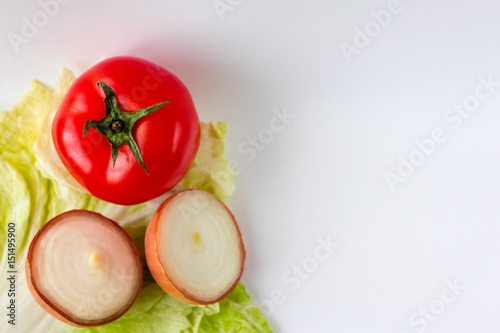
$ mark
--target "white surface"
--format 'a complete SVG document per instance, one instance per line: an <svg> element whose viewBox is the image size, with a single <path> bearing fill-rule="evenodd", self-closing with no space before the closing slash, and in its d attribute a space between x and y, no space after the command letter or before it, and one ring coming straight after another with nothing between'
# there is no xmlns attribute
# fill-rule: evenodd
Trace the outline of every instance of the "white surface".
<svg viewBox="0 0 500 333"><path fill-rule="evenodd" d="M500 86L456 130L442 118L448 108L474 94L480 76L500 81L500 5L494 1L401 1L400 13L392 16L391 22L348 62L339 47L342 42L352 43L356 27L363 28L373 20L370 12L388 8L388 1L267 1L225 0L236 5L220 19L211 0L185 1L73 1L61 6L58 13L16 53L9 42L8 32L21 33L23 16L29 19L42 9L37 1L0 3L0 109L9 109L28 88L32 77L54 86L61 64L72 68L78 74L105 56L128 54L144 57L163 66L179 76L191 91L202 120L229 120L230 128L227 156L240 164L236 193L229 203L241 225L249 257L243 280L256 303L264 302L281 291L284 296L267 318L276 332L485 332L496 332L500 326L500 271L499 267L500 205ZM416 150L415 140L429 138L436 128L442 128L448 139L392 192L383 175L388 171L396 172L400 154L406 158ZM254 156L239 146L268 127L276 109L285 109L296 117ZM291 279L293 265L312 264L319 238L329 237L339 245L330 255L316 251L324 259L304 280L283 280L283 274ZM439 313L427 319L413 312L430 305ZM447 285L455 280L468 289L453 293ZM442 294L449 304L440 309Z"/></svg>

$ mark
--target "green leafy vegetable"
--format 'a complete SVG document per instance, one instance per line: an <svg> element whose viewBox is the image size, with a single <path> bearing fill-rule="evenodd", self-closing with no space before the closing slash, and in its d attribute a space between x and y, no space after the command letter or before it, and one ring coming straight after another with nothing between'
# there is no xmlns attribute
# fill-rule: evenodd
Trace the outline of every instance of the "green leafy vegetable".
<svg viewBox="0 0 500 333"><path fill-rule="evenodd" d="M224 301L208 306L200 306L183 303L169 296L145 273L146 282L136 303L122 318L110 324L95 328L76 328L62 323L45 312L31 296L26 283L24 267L29 243L41 226L54 216L71 209L86 209L98 212L121 223L143 252L144 233L155 206L155 202L133 206L120 206L104 202L90 195L71 177L62 164L53 145L51 137L51 123L57 109L75 77L69 70L63 68L55 92L38 81L33 81L31 89L10 112L0 112L0 269L7 272L7 224L13 220L16 226L16 253L18 316L16 326L17 332L94 332L98 333L133 332L211 333L216 332L272 332L259 310L253 304L241 283ZM194 164L174 191L183 188L198 188L203 189L223 199L234 191L233 173L224 154L225 134L228 128L226 122L212 123L202 123L202 135L200 149ZM0 294L7 295L7 284L0 284ZM0 332L8 331L9 327L3 326Z"/></svg>
<svg viewBox="0 0 500 333"><path fill-rule="evenodd" d="M54 145L52 138L52 123L56 113L61 103L69 88L76 78L71 71L63 67L60 74L53 96L52 101L45 115L40 117L42 119L42 123L34 145L34 149L36 156L36 167L41 173L45 177L53 180L59 184L81 192L85 192L84 188L74 179L64 166L61 161ZM65 196L72 193L65 192L60 194Z"/></svg>
<svg viewBox="0 0 500 333"><path fill-rule="evenodd" d="M184 178L181 182L184 189L201 189L210 192L225 202L225 198L231 196L234 191L234 175L228 161L224 156L224 144L227 142L224 136L228 130L228 123L224 122L214 123L216 122L205 123L201 122L201 138L199 151L191 167Z"/></svg>
<svg viewBox="0 0 500 333"><path fill-rule="evenodd" d="M219 302L220 312L216 315L209 315L203 316L198 330L193 332L215 333L224 332L272 332L268 324L262 315L260 310L253 304L243 285L239 284L225 299Z"/></svg>
<svg viewBox="0 0 500 333"><path fill-rule="evenodd" d="M148 283L142 290L138 299L132 308L119 320L101 327L80 329L73 328L64 333L130 333L137 332L168 333L216 333L229 332L233 333L252 332L272 332L267 323L263 318L259 310L251 301L241 283L221 302L206 306L193 305L181 302L169 296L155 283Z"/></svg>

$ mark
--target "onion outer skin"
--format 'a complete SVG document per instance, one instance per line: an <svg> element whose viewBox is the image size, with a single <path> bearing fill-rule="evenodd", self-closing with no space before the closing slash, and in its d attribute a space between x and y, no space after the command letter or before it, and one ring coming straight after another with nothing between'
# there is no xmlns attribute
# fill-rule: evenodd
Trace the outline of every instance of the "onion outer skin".
<svg viewBox="0 0 500 333"><path fill-rule="evenodd" d="M54 217L49 221L37 232L30 245L26 262L25 270L28 287L32 295L37 302L43 309L56 318L65 323L77 327L95 327L104 325L114 321L121 317L130 309L137 299L141 290L143 281L143 264L141 256L130 235L116 222L98 213L85 210L70 210ZM72 317L60 309L44 296L38 289L34 281L31 266L33 259L33 250L39 238L43 233L48 231L50 227L62 219L69 218L65 215L74 213L77 212L86 212L84 213L99 215L99 218L109 221L118 231L126 235L127 240L129 241L140 264L139 277L140 282L136 293L132 301L129 306L125 307L119 312L112 316L106 317L99 321L88 322L82 321Z"/></svg>
<svg viewBox="0 0 500 333"><path fill-rule="evenodd" d="M176 286L174 282L170 279L168 273L163 266L159 257L158 240L158 227L164 209L168 209L169 204L178 194L190 191L200 191L202 190L191 189L178 192L166 199L158 208L151 219L146 232L145 243L145 251L147 264L154 279L161 288L171 296L186 303L197 305L206 305L218 302L225 298L238 284L243 273L246 256L246 252L239 227L232 213L223 202L216 197L212 196L223 205L230 215L236 228L241 246L242 256L240 272L234 283L227 291L217 298L212 300L206 301L198 299L185 290Z"/></svg>

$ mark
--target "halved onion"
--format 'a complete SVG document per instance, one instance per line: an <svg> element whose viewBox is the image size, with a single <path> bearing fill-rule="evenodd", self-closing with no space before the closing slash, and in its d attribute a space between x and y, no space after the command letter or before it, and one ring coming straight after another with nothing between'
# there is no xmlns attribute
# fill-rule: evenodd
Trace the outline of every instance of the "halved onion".
<svg viewBox="0 0 500 333"><path fill-rule="evenodd" d="M124 314L134 303L141 289L143 272L140 254L129 235L115 222L97 213L83 210L74 210L62 214L52 219L41 228L31 243L26 264L26 272L29 289L37 302L49 313L62 321L72 325L86 327L103 325L115 320Z"/></svg>
<svg viewBox="0 0 500 333"><path fill-rule="evenodd" d="M224 204L214 196L204 191L198 190L184 190L170 197L158 208L151 220L146 233L145 245L147 264L156 282L170 295L182 301L193 304L209 304L218 302L234 289L242 275L245 257L245 249L238 226L232 214Z"/></svg>

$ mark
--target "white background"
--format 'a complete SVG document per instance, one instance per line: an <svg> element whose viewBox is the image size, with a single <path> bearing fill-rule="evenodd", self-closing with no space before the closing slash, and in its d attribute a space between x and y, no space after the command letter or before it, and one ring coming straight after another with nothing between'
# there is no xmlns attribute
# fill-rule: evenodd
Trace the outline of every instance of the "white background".
<svg viewBox="0 0 500 333"><path fill-rule="evenodd" d="M448 109L467 100L473 104L480 76L500 83L500 4L495 1L402 1L380 32L371 11L388 10L389 1L304 1L222 0L233 9L219 13L212 0L130 1L74 1L59 5L58 12L15 48L8 38L16 34L23 38L23 26L44 9L38 1L1 1L0 6L0 109L9 110L28 89L33 77L53 87L63 64L78 74L105 57L131 54L154 61L177 75L191 91L201 120L229 120L227 156L239 164L235 193L229 203L240 223L249 255L243 280L254 301L262 306L275 332L500 332L500 130L500 86L458 125L458 120L444 120ZM447 140L435 145L434 151L392 190L385 178L387 172L397 173L401 158L423 158L414 140L426 140L440 127ZM269 125L278 110L296 116L269 140ZM314 257L319 239L329 238L339 245L326 259L318 263ZM268 143L251 155L249 137L260 137ZM360 40L358 29L373 28L366 47ZM357 52L346 58L340 46L357 44ZM310 272L300 278L290 271L304 264ZM467 288L454 292L446 285L456 283ZM271 305L274 293L283 295ZM419 311L429 311L427 318Z"/></svg>

